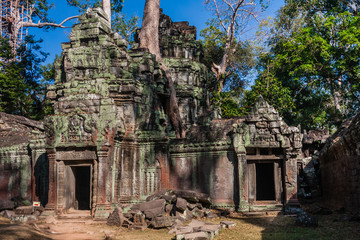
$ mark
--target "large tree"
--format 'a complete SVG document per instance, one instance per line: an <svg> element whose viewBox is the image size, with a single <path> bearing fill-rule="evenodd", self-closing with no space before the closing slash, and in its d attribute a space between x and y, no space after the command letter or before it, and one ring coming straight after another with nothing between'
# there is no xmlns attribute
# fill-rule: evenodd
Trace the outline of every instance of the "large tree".
<svg viewBox="0 0 360 240"><path fill-rule="evenodd" d="M211 40L218 40L217 46L215 45L219 50L216 54L222 54L214 59L212 63L211 69L215 76L217 84L217 91L222 92L227 80L232 79L237 67L240 71L244 66L244 62L248 61L248 59L242 57L249 53L250 48L247 41L244 41L244 36L247 31L249 31L249 23L253 20L257 21L258 13L266 6L263 4L265 0L256 1L252 0L206 0L204 4L208 5L216 17L208 24L209 28L202 32L206 44L213 48L214 42Z"/></svg>
<svg viewBox="0 0 360 240"><path fill-rule="evenodd" d="M165 74L168 81L168 87L170 90L170 95L166 102L166 112L175 131L177 138L185 138L185 130L182 123L177 100L176 96L176 92L172 78L168 69L163 62L160 52L159 41L159 34L160 4L160 0L146 0L144 9L142 27L139 35L140 41L140 47L149 49L149 52L155 55L157 61L161 64L161 68Z"/></svg>
<svg viewBox="0 0 360 240"><path fill-rule="evenodd" d="M11 114L15 114L25 116L34 119L42 119L48 106L45 97L46 86L53 79L43 77L44 72L40 65L45 61L47 54L41 51L39 44L42 40L35 40L33 35L29 35L25 37L23 44L17 49L17 55L21 57L16 61L11 61L14 57L8 39L2 38L0 36L0 59L3 59L0 62L0 110Z"/></svg>
<svg viewBox="0 0 360 240"><path fill-rule="evenodd" d="M359 28L360 20L358 1L325 1L321 0L309 1L294 1L288 0L276 19L269 40L270 52L263 56L260 66L260 76L255 85L252 93L264 94L266 82L276 82L284 89L290 90L294 108L284 109L284 115L290 124L301 124L303 128L331 128L339 124L343 119L352 116L360 107L360 61L359 57L360 51L360 32Z"/></svg>

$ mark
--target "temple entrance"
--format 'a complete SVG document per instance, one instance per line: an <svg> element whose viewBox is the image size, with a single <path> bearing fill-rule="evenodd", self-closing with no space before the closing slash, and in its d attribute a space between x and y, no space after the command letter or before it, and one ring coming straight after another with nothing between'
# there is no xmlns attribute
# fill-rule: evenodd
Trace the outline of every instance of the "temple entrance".
<svg viewBox="0 0 360 240"><path fill-rule="evenodd" d="M257 201L261 201L276 200L275 198L275 194L274 173L274 164L272 163L256 163L256 199Z"/></svg>
<svg viewBox="0 0 360 240"><path fill-rule="evenodd" d="M91 198L91 180L90 182L91 176L91 167L89 166L73 166L72 169L75 179L75 209L82 210L90 210Z"/></svg>
<svg viewBox="0 0 360 240"><path fill-rule="evenodd" d="M246 155L247 161L248 192L248 200L251 205L278 204L283 204L283 187L284 183L283 166L283 153L282 149L256 148L249 148Z"/></svg>
<svg viewBox="0 0 360 240"><path fill-rule="evenodd" d="M93 168L92 165L78 164L74 165L65 165L64 174L63 197L63 204L64 202L63 209L66 210L72 209L79 210L91 210L92 198L92 172Z"/></svg>

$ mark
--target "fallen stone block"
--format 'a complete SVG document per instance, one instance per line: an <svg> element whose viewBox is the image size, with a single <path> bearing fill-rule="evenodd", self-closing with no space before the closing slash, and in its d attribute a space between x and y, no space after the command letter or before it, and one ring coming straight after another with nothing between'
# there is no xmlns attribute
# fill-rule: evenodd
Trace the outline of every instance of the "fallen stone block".
<svg viewBox="0 0 360 240"><path fill-rule="evenodd" d="M208 224L204 225L198 228L199 229L194 228L195 231L207 232L208 233L211 235L211 239L215 237L215 236L219 234L221 227L220 225L216 224Z"/></svg>
<svg viewBox="0 0 360 240"><path fill-rule="evenodd" d="M124 219L125 218L123 214L122 209L119 207L118 207L114 209L114 210L109 216L107 220L107 225L114 226L122 227L121 226L123 225Z"/></svg>
<svg viewBox="0 0 360 240"><path fill-rule="evenodd" d="M204 211L199 209L196 207L191 211L191 212L193 216L193 217L198 218L203 218L205 215Z"/></svg>
<svg viewBox="0 0 360 240"><path fill-rule="evenodd" d="M136 204L134 204L131 208L131 210L138 210L143 211L156 208L163 207L164 209L166 201L167 200L161 199L157 199L155 200L154 200L147 202Z"/></svg>
<svg viewBox="0 0 360 240"><path fill-rule="evenodd" d="M301 213L300 213L297 215L295 224L300 226L311 227L317 227L318 225L318 221L316 217L315 216L311 216L309 215L305 212Z"/></svg>
<svg viewBox="0 0 360 240"><path fill-rule="evenodd" d="M193 220L187 225L193 228L198 228L205 225L207 223L197 220L193 219L195 220Z"/></svg>
<svg viewBox="0 0 360 240"><path fill-rule="evenodd" d="M123 222L122 227L128 228L129 229L134 225L133 222L126 218L125 218Z"/></svg>
<svg viewBox="0 0 360 240"><path fill-rule="evenodd" d="M145 219L145 215L140 211L139 211L135 214L134 214L133 218L133 222L132 229L143 230L147 228L147 224Z"/></svg>
<svg viewBox="0 0 360 240"><path fill-rule="evenodd" d="M197 204L193 203L188 203L187 205L189 210L192 210L197 207Z"/></svg>
<svg viewBox="0 0 360 240"><path fill-rule="evenodd" d="M176 196L174 195L163 195L159 198L164 199L169 203L174 203L176 200Z"/></svg>
<svg viewBox="0 0 360 240"><path fill-rule="evenodd" d="M176 205L177 209L181 211L182 212L184 212L187 208L187 201L185 199L178 197L176 203Z"/></svg>
<svg viewBox="0 0 360 240"><path fill-rule="evenodd" d="M196 232L194 233L180 234L176 236L176 240L209 240L212 238L205 232Z"/></svg>
<svg viewBox="0 0 360 240"><path fill-rule="evenodd" d="M164 215L165 213L164 207L157 207L159 208L154 208L146 210L144 210L144 213L147 219L151 219L155 217Z"/></svg>
<svg viewBox="0 0 360 240"><path fill-rule="evenodd" d="M236 226L236 223L229 221L221 221L220 224L222 227L223 228L232 228Z"/></svg>
<svg viewBox="0 0 360 240"><path fill-rule="evenodd" d="M157 216L159 217L154 217L150 223L149 226L156 229L163 228L171 227L174 223L175 219L173 217L167 216Z"/></svg>
<svg viewBox="0 0 360 240"><path fill-rule="evenodd" d="M1 214L2 216L9 219L16 214L15 213L15 212L11 210L4 210Z"/></svg>
<svg viewBox="0 0 360 240"><path fill-rule="evenodd" d="M32 215L33 211L33 207L31 206L22 206L15 209L15 214L18 215Z"/></svg>
<svg viewBox="0 0 360 240"><path fill-rule="evenodd" d="M173 211L174 207L174 205L170 204L169 204L165 206L165 212L167 213L171 213Z"/></svg>
<svg viewBox="0 0 360 240"><path fill-rule="evenodd" d="M216 218L217 217L214 213L207 209L208 210L204 210L206 218L213 219L211 218Z"/></svg>
<svg viewBox="0 0 360 240"><path fill-rule="evenodd" d="M177 219L180 219L182 221L187 221L192 219L193 217L192 212L190 210L186 209L183 213L176 211L175 215Z"/></svg>
<svg viewBox="0 0 360 240"><path fill-rule="evenodd" d="M175 195L179 198L183 198L190 202L195 203L199 202L198 195L198 193L194 191L189 191L181 190L177 190L179 191L174 191Z"/></svg>
<svg viewBox="0 0 360 240"><path fill-rule="evenodd" d="M171 234L175 233L176 235L181 234L191 233L193 232L193 228L189 226L177 226L173 228L169 231L169 234Z"/></svg>

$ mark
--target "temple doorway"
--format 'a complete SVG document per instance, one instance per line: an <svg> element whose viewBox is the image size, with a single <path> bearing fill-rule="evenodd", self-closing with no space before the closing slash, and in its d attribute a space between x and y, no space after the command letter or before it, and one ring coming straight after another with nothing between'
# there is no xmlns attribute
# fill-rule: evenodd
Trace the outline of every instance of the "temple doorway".
<svg viewBox="0 0 360 240"><path fill-rule="evenodd" d="M75 179L75 209L80 210L90 210L91 208L91 167L89 166L73 166L72 169Z"/></svg>
<svg viewBox="0 0 360 240"><path fill-rule="evenodd" d="M274 164L272 163L256 163L256 200L259 201L275 201L275 193L274 174Z"/></svg>
<svg viewBox="0 0 360 240"><path fill-rule="evenodd" d="M72 209L77 210L91 210L92 198L92 173L93 169L92 165L77 165L79 164L74 165L66 165L65 168L63 181L63 198L62 196L64 202L63 209L66 210Z"/></svg>

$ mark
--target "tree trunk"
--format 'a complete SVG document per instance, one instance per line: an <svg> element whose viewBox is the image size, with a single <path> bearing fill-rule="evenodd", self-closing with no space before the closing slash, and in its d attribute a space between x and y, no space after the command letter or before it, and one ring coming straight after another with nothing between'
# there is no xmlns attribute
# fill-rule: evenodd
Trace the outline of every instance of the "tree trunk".
<svg viewBox="0 0 360 240"><path fill-rule="evenodd" d="M156 56L156 61L162 61L161 57L159 45L159 38L158 33L159 29L160 9L160 0L146 0L144 9L142 26L141 31L139 35L140 41L140 47L149 49L150 52Z"/></svg>
<svg viewBox="0 0 360 240"><path fill-rule="evenodd" d="M107 15L110 26L111 26L111 1L109 0L103 0L103 9Z"/></svg>
<svg viewBox="0 0 360 240"><path fill-rule="evenodd" d="M170 95L168 99L166 99L166 112L175 131L177 138L185 138L185 130L182 123L177 100L176 96L176 92L172 78L168 69L163 62L160 52L159 41L159 30L160 8L160 0L146 0L144 9L142 26L141 31L139 35L141 48L147 48L149 52L155 55L157 61L161 63L161 68L164 72L166 77L168 80L168 86L170 90Z"/></svg>

